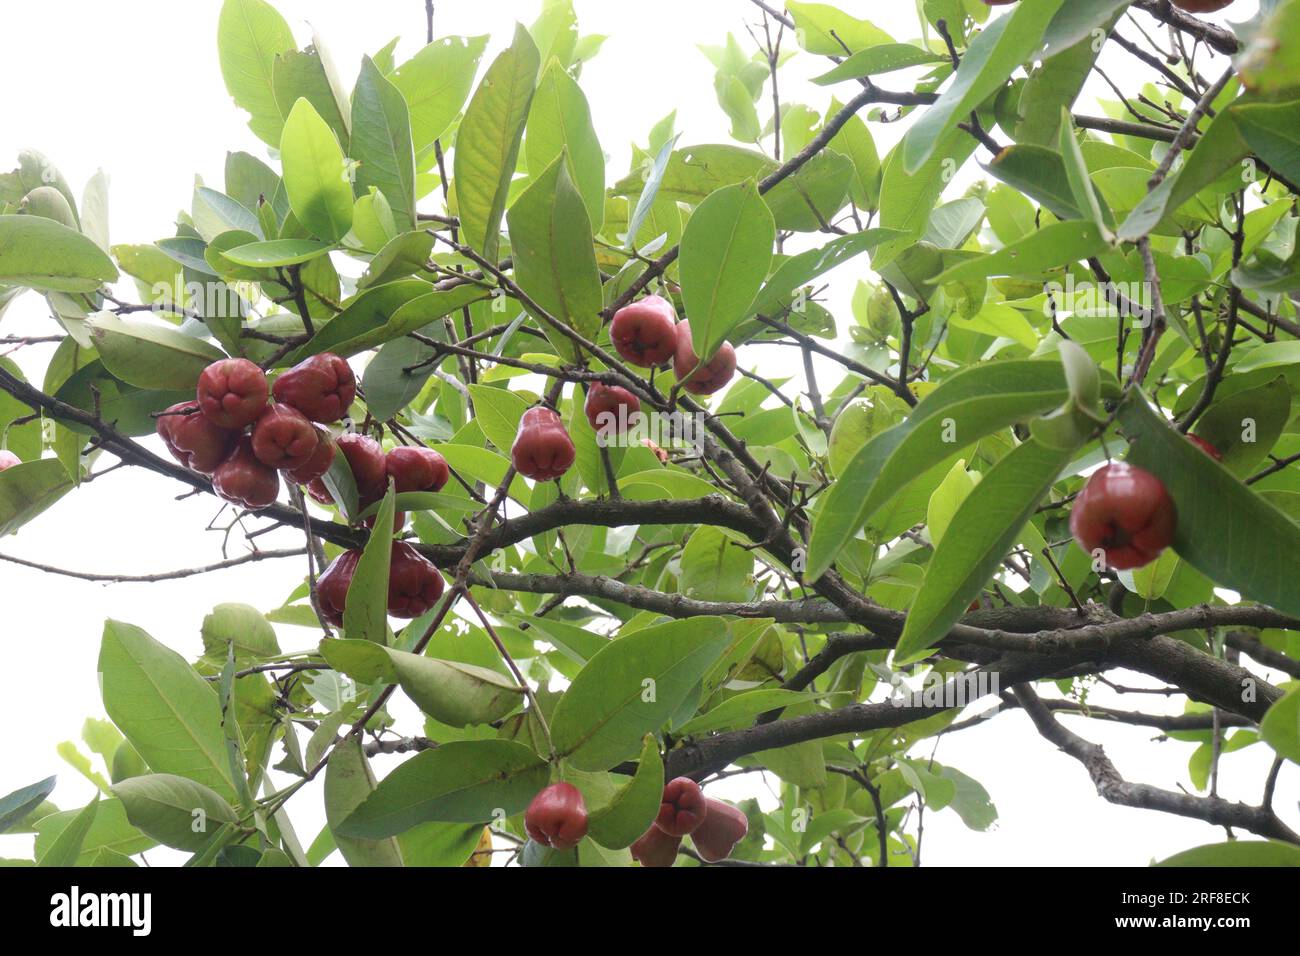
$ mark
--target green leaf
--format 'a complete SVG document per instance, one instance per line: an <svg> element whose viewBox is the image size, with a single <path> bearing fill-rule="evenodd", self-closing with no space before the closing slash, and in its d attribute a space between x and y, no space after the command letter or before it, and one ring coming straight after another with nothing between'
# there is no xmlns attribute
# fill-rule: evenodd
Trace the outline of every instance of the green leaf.
<svg viewBox="0 0 1300 956"><path fill-rule="evenodd" d="M882 242L905 235L896 229L869 229L834 239L820 247L808 250L785 259L769 278L752 304L752 311L769 316L780 307L783 300L814 279L864 252L869 251Z"/></svg>
<svg viewBox="0 0 1300 956"><path fill-rule="evenodd" d="M1059 407L1068 395L1062 368L1057 362L1028 360L985 364L967 368L953 375L915 407L904 422L871 438L857 453L822 501L813 526L805 580L814 581L830 567L838 553L876 512L915 477L984 436Z"/></svg>
<svg viewBox="0 0 1300 956"><path fill-rule="evenodd" d="M658 190L658 198L696 205L720 188L754 179L760 179L775 170L777 164L762 154L752 150L727 144L711 144L677 149L670 157ZM616 195L636 195L642 192L646 184L639 169L612 187Z"/></svg>
<svg viewBox="0 0 1300 956"><path fill-rule="evenodd" d="M365 195L370 186L378 189L388 201L400 228L415 228L418 224L416 217L416 166L410 118L405 100L397 88L383 76L369 57L363 57L362 67L352 98L352 135L349 149L351 157L359 163L355 185L356 195Z"/></svg>
<svg viewBox="0 0 1300 956"><path fill-rule="evenodd" d="M0 472L0 537L13 533L43 512L75 486L63 464L56 459L46 458L17 465Z"/></svg>
<svg viewBox="0 0 1300 956"><path fill-rule="evenodd" d="M456 137L453 178L463 240L490 261L495 261L499 244L499 227L505 208L540 64L537 48L524 28L518 24L512 45L501 53L491 65L467 107Z"/></svg>
<svg viewBox="0 0 1300 956"><path fill-rule="evenodd" d="M965 825L972 830L983 832L988 830L997 819L998 813L985 788L977 781L955 768L945 766L936 768L940 776L954 783L954 794L949 805L960 817Z"/></svg>
<svg viewBox="0 0 1300 956"><path fill-rule="evenodd" d="M1300 101L1281 104L1257 103L1234 105L1231 111L1245 141L1273 170L1294 182L1300 175Z"/></svg>
<svg viewBox="0 0 1300 956"><path fill-rule="evenodd" d="M1300 689L1293 688L1281 699L1271 705L1260 724L1260 733L1263 738L1280 756L1300 765Z"/></svg>
<svg viewBox="0 0 1300 956"><path fill-rule="evenodd" d="M1104 253L1111 246L1100 228L1091 221L1072 220L1048 225L1021 240L1012 243L995 252L969 259L944 271L932 281L937 285L975 280L993 276L1035 276L1047 271Z"/></svg>
<svg viewBox="0 0 1300 956"><path fill-rule="evenodd" d="M1017 540L1045 494L1072 460L1078 449L1051 448L1032 440L1022 443L993 466L961 504L931 558L923 584L912 603L895 652L896 666L926 657L926 649L939 641L964 613L1000 566L1003 558Z"/></svg>
<svg viewBox="0 0 1300 956"><path fill-rule="evenodd" d="M1129 463L1147 469L1163 480L1179 512L1174 544L1177 554L1217 584L1237 591L1245 598L1268 604L1288 614L1300 614L1300 589L1295 588L1293 569L1300 565L1300 526L1256 493L1167 424L1140 397L1131 397L1120 410L1119 420L1130 443Z"/></svg>
<svg viewBox="0 0 1300 956"><path fill-rule="evenodd" d="M807 162L796 172L779 183L766 194L765 201L778 228L787 231L815 232L825 230L848 200L850 191L854 184L857 169L850 157L827 147Z"/></svg>
<svg viewBox="0 0 1300 956"><path fill-rule="evenodd" d="M177 774L209 787L228 800L234 797L222 725L222 715L216 692L180 655L153 639L140 628L110 620L105 623L99 659L99 667L104 706L108 715L154 772Z"/></svg>
<svg viewBox="0 0 1300 956"><path fill-rule="evenodd" d="M109 256L90 239L78 232L50 219L27 215L0 215L0 283L25 287L45 292L93 292L102 284L116 281L119 273Z"/></svg>
<svg viewBox="0 0 1300 956"><path fill-rule="evenodd" d="M643 741L642 750L634 776L608 803L591 809L588 824L588 836L608 849L620 849L629 846L641 836L653 822L659 809L665 782L664 766L654 736L647 733Z"/></svg>
<svg viewBox="0 0 1300 956"><path fill-rule="evenodd" d="M1223 464L1239 477L1248 476L1259 466L1282 434L1291 416L1291 390L1285 376L1280 376L1257 387L1242 389L1214 402L1196 422L1195 433L1215 446L1223 456Z"/></svg>
<svg viewBox="0 0 1300 956"><path fill-rule="evenodd" d="M271 146L279 145L283 120L274 95L273 74L276 55L294 49L295 43L289 26L274 8L262 0L225 0L218 22L218 51L221 70L227 89L237 105L250 114L250 127L257 136Z"/></svg>
<svg viewBox="0 0 1300 956"><path fill-rule="evenodd" d="M845 59L832 70L813 78L812 82L818 85L830 85L842 81L883 74L916 66L944 62L946 58L935 53L910 44L898 43L885 43L859 51Z"/></svg>
<svg viewBox="0 0 1300 956"><path fill-rule="evenodd" d="M12 829L25 820L29 813L39 807L53 791L57 777L51 776L41 781L13 791L0 798L0 834Z"/></svg>
<svg viewBox="0 0 1300 956"><path fill-rule="evenodd" d="M203 620L201 632L205 656L225 663L230 648L233 644L237 660L274 657L281 653L274 629L258 609L249 605L237 603L217 604Z"/></svg>
<svg viewBox="0 0 1300 956"><path fill-rule="evenodd" d="M1044 29L1065 0L1042 0L1036 3L1021 4L992 22L970 43L952 82L908 131L901 145L905 171L916 175L932 157L945 137L976 108L1007 82L1008 77L1040 48Z"/></svg>
<svg viewBox="0 0 1300 956"><path fill-rule="evenodd" d="M97 791L93 800L75 816L71 823L64 828L45 852L37 858L37 866L46 867L71 867L77 863L87 836L95 820L100 801L100 795Z"/></svg>
<svg viewBox="0 0 1300 956"><path fill-rule="evenodd" d="M812 694L778 688L764 688L741 693L727 699L711 709L676 728L678 736L693 735L735 728L752 722L755 717L768 711L779 710L816 699Z"/></svg>
<svg viewBox="0 0 1300 956"><path fill-rule="evenodd" d="M140 388L162 390L181 390L193 388L204 369L213 362L226 357L224 352L205 341L171 327L148 321L125 319L108 312L99 312L88 318L87 325L96 349L104 365L115 377Z"/></svg>
<svg viewBox="0 0 1300 956"><path fill-rule="evenodd" d="M370 263L366 271L358 281L358 289L375 287L422 273L429 261L434 241L433 235L428 230L418 230L403 233L386 242Z"/></svg>
<svg viewBox="0 0 1300 956"><path fill-rule="evenodd" d="M701 600L743 602L752 599L755 590L753 555L717 528L702 524L691 535L682 552L677 591L686 597Z"/></svg>
<svg viewBox="0 0 1300 956"><path fill-rule="evenodd" d="M830 5L792 0L784 5L795 21L799 45L809 53L840 56L844 54L846 45L854 53L867 48L892 43L890 36L867 21L857 19Z"/></svg>
<svg viewBox="0 0 1300 956"><path fill-rule="evenodd" d="M651 626L611 641L591 658L565 692L555 710L551 724L553 743L573 767L583 770L604 770L635 754L645 734L657 731L683 704L727 644L728 633L721 618L699 617Z"/></svg>
<svg viewBox="0 0 1300 956"><path fill-rule="evenodd" d="M519 707L524 697L524 689L497 671L462 662L436 659L389 649L388 653L402 689L423 712L441 723L456 727L465 727L472 724L489 724L502 719Z"/></svg>
<svg viewBox="0 0 1300 956"><path fill-rule="evenodd" d="M775 239L775 222L755 183L751 181L719 189L702 202L689 220L681 241L680 270L684 305L691 322L692 339L696 353L703 358L713 356L735 326L746 317L766 275Z"/></svg>
<svg viewBox="0 0 1300 956"><path fill-rule="evenodd" d="M340 823L331 825L335 832L344 836L378 839L397 834L426 821L481 823L522 812L536 793L546 785L549 773L547 764L525 745L506 739L449 742L408 760L380 782L374 792Z"/></svg>
<svg viewBox="0 0 1300 956"><path fill-rule="evenodd" d="M331 251L333 244L309 239L280 239L250 243L222 251L222 255L235 264L264 269L301 264L325 255Z"/></svg>
<svg viewBox="0 0 1300 956"><path fill-rule="evenodd" d="M521 418L529 406L528 402L513 392L498 387L481 385L468 385L474 405L475 420L490 442L501 452L508 454L516 436Z"/></svg>
<svg viewBox="0 0 1300 956"><path fill-rule="evenodd" d="M914 245L910 237L920 237L924 232L936 203L953 177L975 150L975 140L960 130L955 129L947 133L924 166L915 175L904 170L903 143L895 147L884 160L880 190L880 226L905 232L909 236L884 243L873 254L873 268L878 271Z"/></svg>
<svg viewBox="0 0 1300 956"><path fill-rule="evenodd" d="M394 493L391 483L375 519L373 527L348 589L344 615L344 630L350 639L365 640L382 645L387 644L387 606L394 517Z"/></svg>
<svg viewBox="0 0 1300 956"><path fill-rule="evenodd" d="M353 194L343 153L334 132L306 99L298 99L285 123L280 144L285 186L294 216L316 238L331 243L340 241L351 228L353 216Z"/></svg>
<svg viewBox="0 0 1300 956"><path fill-rule="evenodd" d="M1062 107L1060 113L1061 117L1059 143L1067 177L1075 206L1082 210L1104 237L1109 235L1106 220L1081 149L1075 135L1072 116L1067 108Z"/></svg>
<svg viewBox="0 0 1300 956"><path fill-rule="evenodd" d="M349 837L336 832L339 825L376 790L376 784L358 737L349 736L333 747L326 768L324 787L324 801L327 821L338 848L349 866L403 866L403 857L397 841L391 837L372 840Z"/></svg>
<svg viewBox="0 0 1300 956"><path fill-rule="evenodd" d="M425 46L413 57L395 70L390 79L402 94L408 106L415 150L420 153L431 147L435 139L445 133L464 104L472 86L479 62L488 40L487 36L446 37Z"/></svg>
<svg viewBox="0 0 1300 956"><path fill-rule="evenodd" d="M345 304L343 311L330 320L311 340L286 361L290 364L325 351L348 357L422 329L441 318L487 296L487 291L473 284L462 285L447 291L431 292L429 284L419 279L403 279L365 289Z"/></svg>
<svg viewBox="0 0 1300 956"><path fill-rule="evenodd" d="M1300 867L1300 848L1290 844L1272 840L1233 840L1225 843L1209 844L1186 850L1153 864L1160 867Z"/></svg>
<svg viewBox="0 0 1300 956"><path fill-rule="evenodd" d="M312 46L303 51L287 50L275 58L272 79L276 102L282 116L287 116L300 98L307 99L335 134L341 144L346 145L349 140L350 105L338 85L323 47ZM314 43L319 45L319 37L313 37Z"/></svg>
<svg viewBox="0 0 1300 956"><path fill-rule="evenodd" d="M130 778L113 785L112 792L122 803L130 823L155 840L168 846L195 852L201 850L210 838L210 830L222 823L237 824L238 817L233 808L220 794L192 780L166 773L155 773Z"/></svg>
<svg viewBox="0 0 1300 956"><path fill-rule="evenodd" d="M1256 23L1251 25L1249 40L1245 43L1235 62L1236 68L1246 88L1255 93L1270 95L1293 92L1300 84L1300 54L1292 40L1300 29L1300 3L1295 0L1281 0L1262 11Z"/></svg>
<svg viewBox="0 0 1300 956"><path fill-rule="evenodd" d="M587 100L577 82L554 58L543 71L533 98L527 124L527 139L524 147L527 169L530 176L536 180L561 156L565 157L567 170L585 205L593 232L599 233L604 219L605 158L591 118Z"/></svg>
<svg viewBox="0 0 1300 956"><path fill-rule="evenodd" d="M536 178L513 205L507 217L517 283L548 313L589 339L594 338L601 325L600 311L603 306L601 283L593 246L591 224L582 200L569 175L565 161L562 156ZM543 330L560 356L570 357L574 354L571 339L544 323Z"/></svg>

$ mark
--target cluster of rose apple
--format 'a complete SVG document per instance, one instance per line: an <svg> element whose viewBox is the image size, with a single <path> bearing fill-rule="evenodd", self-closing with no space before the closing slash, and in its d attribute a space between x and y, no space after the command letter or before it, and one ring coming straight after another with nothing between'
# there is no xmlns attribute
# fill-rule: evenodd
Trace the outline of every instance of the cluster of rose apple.
<svg viewBox="0 0 1300 956"><path fill-rule="evenodd" d="M739 809L722 801L706 797L697 783L688 777L677 777L665 786L658 814L647 831L630 846L632 856L644 867L669 867L673 865L683 838L690 836L701 859L712 864L726 859L748 832L748 819ZM576 846L588 832L588 816L583 797L577 788L567 782L548 785L536 795L525 812L525 829L531 839L539 844L558 850L567 850Z"/></svg>
<svg viewBox="0 0 1300 956"><path fill-rule="evenodd" d="M657 295L649 295L615 312L610 326L611 341L619 355L629 363L642 368L655 368L672 360L675 375L684 390L699 395L713 394L729 383L736 369L736 352L730 343L725 341L710 361L702 364L693 349L689 321L678 322L672 303ZM535 406L524 414L511 450L512 462L517 472L533 480L549 480L561 477L575 461L575 448L559 414L547 406ZM610 423L626 423L640 408L639 398L624 387L595 382L588 388L584 411L593 429L601 432Z"/></svg>
<svg viewBox="0 0 1300 956"><path fill-rule="evenodd" d="M338 355L321 352L278 376L272 385L261 368L247 359L224 359L210 364L199 377L195 400L176 404L158 416L157 432L176 459L191 470L211 476L214 491L224 499L252 510L267 507L279 497L281 472L319 502L330 505L334 499L322 480L341 451L353 475L362 510L382 499L391 482L397 493L440 490L449 478L449 468L440 453L424 447L400 446L385 453L377 441L362 434L346 433L336 438L322 426L341 421L356 396L355 376L347 362ZM444 581L437 568L406 542L394 541L391 555L388 612L397 617L416 617L430 609L443 593ZM316 589L322 615L329 622L341 627L346 598L361 552L353 550L338 556L321 576ZM405 522L402 514L394 522L398 528Z"/></svg>

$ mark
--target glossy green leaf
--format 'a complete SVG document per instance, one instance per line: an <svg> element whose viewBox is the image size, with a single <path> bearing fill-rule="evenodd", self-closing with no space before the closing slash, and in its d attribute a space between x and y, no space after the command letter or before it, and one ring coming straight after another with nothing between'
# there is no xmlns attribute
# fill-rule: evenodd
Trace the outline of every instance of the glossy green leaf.
<svg viewBox="0 0 1300 956"><path fill-rule="evenodd" d="M629 846L639 838L652 823L659 810L665 782L664 767L655 738L649 734L645 737L634 777L607 803L590 809L588 836L606 848L619 849Z"/></svg>
<svg viewBox="0 0 1300 956"><path fill-rule="evenodd" d="M445 133L464 104L472 86L477 67L488 40L487 36L445 37L425 46L414 56L395 70L389 78L406 99L410 117L414 146L418 154L429 148L438 137Z"/></svg>
<svg viewBox="0 0 1300 956"><path fill-rule="evenodd" d="M604 217L605 157L592 122L587 100L574 78L556 60L552 60L543 71L531 104L527 125L527 139L524 147L529 175L535 179L541 177L557 159L564 155L569 175L585 205L593 232L600 233Z"/></svg>
<svg viewBox="0 0 1300 956"><path fill-rule="evenodd" d="M690 320L693 343L697 356L711 357L738 323L746 317L766 275L775 239L775 222L754 181L721 188L702 202L690 219L682 238L680 260L683 302Z"/></svg>
<svg viewBox="0 0 1300 956"><path fill-rule="evenodd" d="M51 219L28 215L0 215L0 283L26 287L45 292L90 292L119 278L117 269L107 254L89 238Z"/></svg>
<svg viewBox="0 0 1300 956"><path fill-rule="evenodd" d="M375 518L370 537L355 570L348 592L344 615L344 630L350 639L367 640L382 645L387 644L387 611L390 563L394 520L393 491L391 485Z"/></svg>
<svg viewBox="0 0 1300 956"><path fill-rule="evenodd" d="M591 658L566 691L551 720L552 737L557 750L578 770L604 770L635 754L645 734L658 730L680 707L727 645L727 630L721 618L696 618L651 626L612 641Z"/></svg>
<svg viewBox="0 0 1300 956"><path fill-rule="evenodd" d="M965 614L970 603L978 597L1024 529L1045 494L1074 457L1077 449L1048 447L1030 439L1001 459L974 487L960 505L931 557L923 584L912 604L894 656L898 664L919 660Z"/></svg>
<svg viewBox="0 0 1300 956"><path fill-rule="evenodd" d="M523 26L517 26L512 45L501 53L491 65L467 107L456 137L453 178L463 240L490 261L495 260L499 241L499 230L540 65L537 48Z"/></svg>
<svg viewBox="0 0 1300 956"><path fill-rule="evenodd" d="M356 195L364 195L371 186L385 196L400 228L416 227L416 169L410 117L405 99L399 91L378 69L369 57L364 57L361 72L352 96L352 136L349 150L351 158L359 163L355 184Z"/></svg>
<svg viewBox="0 0 1300 956"><path fill-rule="evenodd" d="M924 399L902 423L872 438L853 458L836 484L829 489L814 521L805 579L816 580L830 566L839 552L880 507L917 476L982 437L1060 406L1068 394L1061 365L1055 362L1011 361L974 366L955 374Z"/></svg>
<svg viewBox="0 0 1300 956"><path fill-rule="evenodd" d="M13 533L43 512L74 487L74 483L63 464L56 459L46 458L10 467L0 472L0 537Z"/></svg>
<svg viewBox="0 0 1300 956"><path fill-rule="evenodd" d="M521 288L546 312L591 340L600 328L603 301L600 277L593 248L591 225L582 198L569 175L563 156L539 175L516 201L507 216L516 277ZM542 321L542 329L561 356L573 356L573 344L569 338Z"/></svg>
<svg viewBox="0 0 1300 956"><path fill-rule="evenodd" d="M503 738L447 743L407 760L380 782L374 792L333 829L343 836L377 839L395 835L426 821L481 823L522 812L535 794L547 784L548 765L527 746Z"/></svg>
<svg viewBox="0 0 1300 956"><path fill-rule="evenodd" d="M204 369L213 362L226 357L224 352L205 341L166 325L150 321L121 318L108 312L100 312L92 316L87 322L94 345L105 367L116 377L132 385L147 389L183 390L194 387Z"/></svg>
<svg viewBox="0 0 1300 956"><path fill-rule="evenodd" d="M316 238L329 243L340 241L351 228L353 217L353 192L344 155L334 132L306 99L300 99L294 106L285 123L280 143L285 185L290 205L298 221Z"/></svg>
<svg viewBox="0 0 1300 956"><path fill-rule="evenodd" d="M112 786L113 794L121 801L130 823L158 842L175 848L197 852L207 843L213 830L222 823L236 824L239 818L226 799L208 787L184 777L166 773L153 773L124 780Z"/></svg>
<svg viewBox="0 0 1300 956"><path fill-rule="evenodd" d="M294 49L295 43L290 27L272 5L261 0L225 0L218 22L218 51L221 70L227 89L237 105L250 114L250 127L257 136L271 146L279 146L283 119L274 94L273 72L276 55Z"/></svg>
<svg viewBox="0 0 1300 956"><path fill-rule="evenodd" d="M376 790L376 784L359 738L350 736L334 746L325 769L324 800L327 822L340 852L350 866L403 866L403 857L397 840L387 837L373 840L351 837L335 832L340 824Z"/></svg>

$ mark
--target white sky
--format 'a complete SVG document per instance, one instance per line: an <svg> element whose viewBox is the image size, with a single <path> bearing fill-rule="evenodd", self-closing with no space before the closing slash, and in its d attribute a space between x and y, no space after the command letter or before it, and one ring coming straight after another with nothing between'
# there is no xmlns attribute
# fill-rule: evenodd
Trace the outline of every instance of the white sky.
<svg viewBox="0 0 1300 956"><path fill-rule="evenodd" d="M0 129L0 169L9 169L19 148L36 147L57 163L77 193L99 167L110 174L112 241L144 244L170 234L177 209L188 208L195 173L219 187L227 149L266 154L224 91L214 43L219 0L64 1L5 5L7 46L0 62L5 119ZM1 794L56 772L60 778L54 799L63 809L85 804L94 788L54 753L58 742L78 739L84 718L103 715L95 673L102 623L107 616L137 624L190 658L198 654L200 621L215 603L239 600L267 610L281 604L304 573L296 563L266 562L172 583L101 586L0 563ZM1082 767L1041 740L1021 713L1010 713L942 741L935 757L974 776L988 789L1001 814L992 832L971 833L952 811L926 814L922 861L929 865L998 864L1140 865L1188 847L1222 839L1222 831L1198 822L1111 806L1097 797ZM757 9L743 0L575 1L583 32L612 36L581 78L615 178L626 168L629 142L644 142L650 126L675 107L683 144L726 141L727 123L712 95L712 67L694 45L722 43L730 30L749 48L743 24L756 22ZM222 534L204 530L219 506L211 497L174 500L185 488L144 471L122 469L71 494L0 546L0 552L81 571L138 574L210 563L221 558ZM317 29L349 84L362 57L400 33L399 62L415 52L425 37L422 0L278 0L302 46ZM1191 745L1153 742L1154 731L1072 720L1071 727L1107 747L1122 773L1135 781L1191 789L1186 767ZM538 0L444 0L437 4L437 35L493 33L485 63L508 38L512 21L532 22ZM1257 803L1273 752L1260 744L1222 759L1221 795ZM917 35L913 3L840 0L840 5L907 41ZM826 69L826 61L800 53L782 76L783 98L825 109L832 92L804 81ZM26 295L6 314L0 334L39 335L58 331L39 296ZM296 796L289 806L305 846L324 823L317 788ZM1300 773L1288 764L1279 784L1277 805L1294 828ZM14 355L29 377L39 381L50 349L33 346ZM850 322L846 306L858 264L837 275L836 307L841 323ZM755 779L741 776L710 788L724 798L752 794ZM281 646L288 651L313 645L313 631L280 627ZM30 837L0 835L0 856L30 855ZM1112 56L1112 77L1132 91L1140 75ZM1118 705L1152 711L1168 707L1163 697L1144 695ZM259 539L264 548L297 546L299 536L285 532ZM395 707L409 731L419 726L414 707ZM882 156L899 131L889 127L879 138ZM1233 16L1254 13L1255 0L1239 0ZM1116 705L1113 695L1099 687L1090 701ZM896 74L881 84L904 89L910 74ZM171 858L161 849L148 854L157 863ZM1135 684L1143 678L1120 674L1120 683Z"/></svg>

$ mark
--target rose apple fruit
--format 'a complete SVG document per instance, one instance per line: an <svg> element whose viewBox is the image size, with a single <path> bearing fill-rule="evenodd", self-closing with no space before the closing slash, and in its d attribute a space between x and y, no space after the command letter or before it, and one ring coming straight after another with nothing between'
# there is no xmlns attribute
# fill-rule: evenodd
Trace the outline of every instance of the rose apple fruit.
<svg viewBox="0 0 1300 956"><path fill-rule="evenodd" d="M735 846L748 833L748 822L744 813L730 804L711 798L706 798L706 810L704 819L691 836L697 852L706 862L715 863L729 857Z"/></svg>
<svg viewBox="0 0 1300 956"><path fill-rule="evenodd" d="M633 843L629 848L634 859L644 867L673 867L681 844L682 838L669 835L653 823L646 832Z"/></svg>
<svg viewBox="0 0 1300 956"><path fill-rule="evenodd" d="M8 450L0 450L0 473L23 462L16 454Z"/></svg>
<svg viewBox="0 0 1300 956"><path fill-rule="evenodd" d="M689 321L684 320L677 326L677 341L674 359L674 373L684 389L692 394L710 395L722 389L733 377L736 367L736 356L734 348L729 342L724 342L712 358L701 366L700 361L693 348Z"/></svg>
<svg viewBox="0 0 1300 956"><path fill-rule="evenodd" d="M652 367L660 365L672 358L676 348L676 314L671 302L657 295L649 295L618 310L612 320L610 330L611 341L619 355L628 362L641 367Z"/></svg>
<svg viewBox="0 0 1300 956"><path fill-rule="evenodd" d="M210 476L230 454L236 439L236 433L214 425L208 417L200 412L198 403L193 401L174 404L157 417L156 431L172 455L188 469Z"/></svg>
<svg viewBox="0 0 1300 956"><path fill-rule="evenodd" d="M512 462L519 473L534 480L548 480L561 477L573 465L576 455L575 447L557 412L544 406L536 406L524 412L511 452Z"/></svg>
<svg viewBox="0 0 1300 956"><path fill-rule="evenodd" d="M279 470L291 471L304 466L310 461L320 445L320 433L305 416L290 405L276 403L267 408L254 424L251 435L253 452L262 463Z"/></svg>
<svg viewBox="0 0 1300 956"><path fill-rule="evenodd" d="M616 434L622 434L629 424L633 414L640 412L640 402L636 395L621 386L612 386L597 382L592 384L588 390L584 407L584 411L591 426L598 434L606 438Z"/></svg>
<svg viewBox="0 0 1300 956"><path fill-rule="evenodd" d="M668 782L664 789L660 806L654 825L668 835L681 838L690 835L703 823L706 813L706 798L697 782L687 777L678 777Z"/></svg>
<svg viewBox="0 0 1300 956"><path fill-rule="evenodd" d="M535 796L525 811L525 828L529 837L539 844L558 850L567 850L576 846L588 832L588 815L582 795L576 787L567 783L557 783L546 787Z"/></svg>
<svg viewBox="0 0 1300 956"><path fill-rule="evenodd" d="M435 450L421 446L400 446L388 451L385 461L387 476L392 479L397 493L429 491L438 492L445 486L450 476L449 467L444 457Z"/></svg>
<svg viewBox="0 0 1300 956"><path fill-rule="evenodd" d="M331 625L342 628L347 595L358 563L362 554L361 550L349 550L335 558L317 580L317 597L322 617Z"/></svg>
<svg viewBox="0 0 1300 956"><path fill-rule="evenodd" d="M1163 482L1149 471L1121 462L1116 462L1102 467L1091 476L1074 504L1070 517L1071 532L1082 549L1090 553L1101 550L1109 567L1115 570L1126 570L1141 567L1153 561L1173 540L1177 523L1176 507Z"/></svg>
<svg viewBox="0 0 1300 956"><path fill-rule="evenodd" d="M309 419L321 423L335 422L344 417L356 394L355 376L345 359L335 354L326 352L311 356L278 377L273 385L273 393L277 401L294 407Z"/></svg>
<svg viewBox="0 0 1300 956"><path fill-rule="evenodd" d="M336 452L336 445L332 437L322 430L317 428L318 442L315 450L306 462L288 472L289 479L298 485L308 485L319 480L331 468Z"/></svg>
<svg viewBox="0 0 1300 956"><path fill-rule="evenodd" d="M444 591L444 580L436 566L406 542L394 542L390 557L388 600L388 614L401 618L415 618L431 609L438 601Z"/></svg>
<svg viewBox="0 0 1300 956"><path fill-rule="evenodd" d="M234 450L228 458L216 468L212 476L213 488L219 496L228 501L251 510L261 509L275 502L280 488L280 480L277 471L259 461L253 450L251 440L248 436L240 436Z"/></svg>
<svg viewBox="0 0 1300 956"><path fill-rule="evenodd" d="M200 375L196 391L197 402L204 415L216 426L227 429L240 430L253 423L261 414L268 400L269 388L265 374L261 368L247 359L230 358L211 363Z"/></svg>
<svg viewBox="0 0 1300 956"><path fill-rule="evenodd" d="M1186 437L1190 442L1216 461L1222 461L1222 453L1211 443L1198 435L1188 434Z"/></svg>

